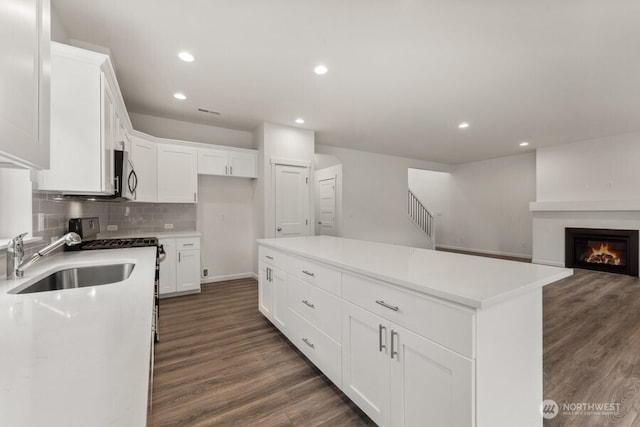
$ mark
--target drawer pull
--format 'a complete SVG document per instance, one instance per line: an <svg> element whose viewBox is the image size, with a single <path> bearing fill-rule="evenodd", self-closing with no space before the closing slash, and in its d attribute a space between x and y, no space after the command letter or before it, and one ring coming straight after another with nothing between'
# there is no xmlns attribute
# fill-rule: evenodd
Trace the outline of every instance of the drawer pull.
<svg viewBox="0 0 640 427"><path fill-rule="evenodd" d="M273 260L274 258L272 256L266 255L266 258L270 260Z"/></svg>
<svg viewBox="0 0 640 427"><path fill-rule="evenodd" d="M395 350L394 349L394 336L396 336L400 335L396 332L392 330L391 331L391 359L393 359L394 355L398 356L398 352Z"/></svg>
<svg viewBox="0 0 640 427"><path fill-rule="evenodd" d="M309 340L305 338L302 338L302 341L306 344L313 349L315 349L315 345L313 343L309 342Z"/></svg>
<svg viewBox="0 0 640 427"><path fill-rule="evenodd" d="M383 344L382 341L383 330L386 330L386 327L379 325L379 351L382 352L384 348L385 349L386 349L386 345Z"/></svg>
<svg viewBox="0 0 640 427"><path fill-rule="evenodd" d="M376 300L376 303L386 308L390 309L394 311L399 311L399 307L397 306L393 306L386 303L382 300Z"/></svg>
<svg viewBox="0 0 640 427"><path fill-rule="evenodd" d="M194 246L194 243L183 243L183 246Z"/></svg>
<svg viewBox="0 0 640 427"><path fill-rule="evenodd" d="M315 277L315 274L308 271L307 270L303 270L302 272L307 275L313 277Z"/></svg>
<svg viewBox="0 0 640 427"><path fill-rule="evenodd" d="M313 309L315 309L315 305L311 303L308 302L308 300L303 300L302 302L309 307Z"/></svg>

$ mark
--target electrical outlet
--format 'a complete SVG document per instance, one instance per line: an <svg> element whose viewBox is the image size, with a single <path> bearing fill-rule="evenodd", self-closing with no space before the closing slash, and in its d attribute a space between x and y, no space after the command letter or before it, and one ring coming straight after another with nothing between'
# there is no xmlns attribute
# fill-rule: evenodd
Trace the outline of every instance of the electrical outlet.
<svg viewBox="0 0 640 427"><path fill-rule="evenodd" d="M164 225L164 229L173 229L173 224L169 223L165 224Z"/></svg>
<svg viewBox="0 0 640 427"><path fill-rule="evenodd" d="M203 268L203 272L202 276L204 277L208 277L209 273L209 270L205 268L204 270Z"/></svg>
<svg viewBox="0 0 640 427"><path fill-rule="evenodd" d="M107 231L117 231L118 229L118 225L107 225Z"/></svg>

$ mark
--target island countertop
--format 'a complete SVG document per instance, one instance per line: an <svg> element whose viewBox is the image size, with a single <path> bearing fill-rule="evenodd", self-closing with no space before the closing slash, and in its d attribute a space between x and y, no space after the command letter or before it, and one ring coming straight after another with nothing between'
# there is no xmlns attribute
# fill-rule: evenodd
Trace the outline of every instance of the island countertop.
<svg viewBox="0 0 640 427"><path fill-rule="evenodd" d="M476 308L484 308L515 297L572 275L574 270L569 269L521 262L387 244L327 236L302 237L267 239L259 239L257 243L270 247L319 261L346 270L372 277L429 295Z"/></svg>
<svg viewBox="0 0 640 427"><path fill-rule="evenodd" d="M25 272L25 278L0 281L0 425L16 427L29 426L146 426L150 359L156 247L91 251L65 252L44 259ZM136 263L131 275L126 281L104 285L27 294L7 294L10 290L46 276L49 271L84 266L113 264L117 263Z"/></svg>

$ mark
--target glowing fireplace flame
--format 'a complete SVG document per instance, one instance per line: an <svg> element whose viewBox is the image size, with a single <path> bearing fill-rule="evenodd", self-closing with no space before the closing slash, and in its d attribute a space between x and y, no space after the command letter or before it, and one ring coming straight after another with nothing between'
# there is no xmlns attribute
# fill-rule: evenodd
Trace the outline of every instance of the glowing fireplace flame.
<svg viewBox="0 0 640 427"><path fill-rule="evenodd" d="M620 265L622 262L617 253L609 248L608 243L603 243L597 248L591 248L591 253L585 260L586 262L593 263L615 265Z"/></svg>

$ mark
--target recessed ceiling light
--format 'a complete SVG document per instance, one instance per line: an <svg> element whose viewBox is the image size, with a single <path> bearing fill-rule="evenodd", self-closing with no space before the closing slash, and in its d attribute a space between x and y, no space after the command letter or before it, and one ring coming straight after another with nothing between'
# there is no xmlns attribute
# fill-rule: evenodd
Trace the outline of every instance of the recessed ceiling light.
<svg viewBox="0 0 640 427"><path fill-rule="evenodd" d="M195 58L194 57L192 54L186 51L183 51L179 53L178 56L182 61L187 62L193 62Z"/></svg>
<svg viewBox="0 0 640 427"><path fill-rule="evenodd" d="M305 122L304 119L300 118L296 118L298 119L295 119L295 123L299 124L303 124Z"/></svg>
<svg viewBox="0 0 640 427"><path fill-rule="evenodd" d="M529 144L529 142L524 141L519 144L522 147L528 146Z"/></svg>
<svg viewBox="0 0 640 427"><path fill-rule="evenodd" d="M314 73L318 75L323 75L327 73L328 72L328 68L324 65L320 64L322 65L317 65L314 69Z"/></svg>
<svg viewBox="0 0 640 427"><path fill-rule="evenodd" d="M469 123L467 122L462 122L458 124L458 128L463 129L465 129L469 127Z"/></svg>
<svg viewBox="0 0 640 427"><path fill-rule="evenodd" d="M179 100L186 100L187 96L182 93L178 92L173 94L174 98L178 99Z"/></svg>

